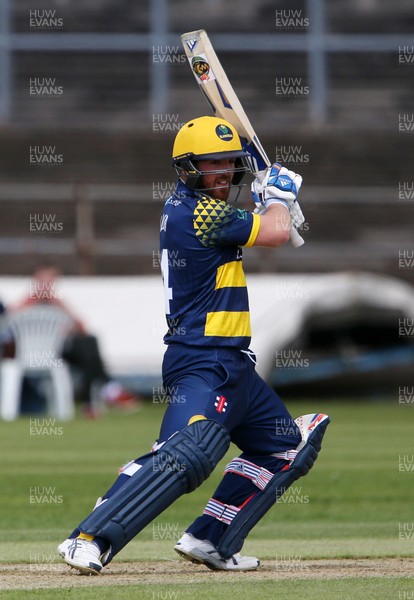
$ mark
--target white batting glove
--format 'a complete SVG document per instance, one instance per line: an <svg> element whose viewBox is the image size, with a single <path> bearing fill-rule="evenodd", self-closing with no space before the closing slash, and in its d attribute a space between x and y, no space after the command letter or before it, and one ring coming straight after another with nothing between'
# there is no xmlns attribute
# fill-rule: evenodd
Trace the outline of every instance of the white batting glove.
<svg viewBox="0 0 414 600"><path fill-rule="evenodd" d="M265 171L261 171L252 183L251 188L253 199L256 205L260 202L266 208L273 203L278 202L284 204L288 207L295 202L302 183L302 177L294 172L282 167L277 163L275 163Z"/></svg>
<svg viewBox="0 0 414 600"><path fill-rule="evenodd" d="M296 229L302 225L305 221L305 219L298 201L296 201L289 209L289 213L291 218L292 224ZM256 202L255 201L256 207L253 211L254 214L263 215L266 211L264 204L260 201Z"/></svg>
<svg viewBox="0 0 414 600"><path fill-rule="evenodd" d="M270 167L266 169L256 173L256 177L251 184L251 194L256 207L253 212L256 214L264 214L265 210L263 199L263 185L262 183L266 175L270 169Z"/></svg>
<svg viewBox="0 0 414 600"><path fill-rule="evenodd" d="M289 209L290 217L291 215L292 226L296 228L297 229L305 222L305 218L303 214L300 206L298 201L295 201Z"/></svg>
<svg viewBox="0 0 414 600"><path fill-rule="evenodd" d="M270 169L270 167L262 171L257 172L254 180L251 184L251 192L253 200L256 206L256 210L260 214L265 210L264 206L263 197L263 181L266 175ZM260 205L262 208L261 210Z"/></svg>
<svg viewBox="0 0 414 600"><path fill-rule="evenodd" d="M276 163L267 169L258 173L256 179L252 182L251 189L252 196L256 206L254 213L259 214L263 214L268 206L275 203L283 204L289 211L292 220L292 224L296 229L303 224L305 220L299 204L296 199L298 193L302 184L302 177Z"/></svg>
<svg viewBox="0 0 414 600"><path fill-rule="evenodd" d="M273 203L277 202L282 202L289 208L295 202L302 184L302 177L290 170L276 163L274 163L265 175L262 182L263 192L263 202L266 208Z"/></svg>

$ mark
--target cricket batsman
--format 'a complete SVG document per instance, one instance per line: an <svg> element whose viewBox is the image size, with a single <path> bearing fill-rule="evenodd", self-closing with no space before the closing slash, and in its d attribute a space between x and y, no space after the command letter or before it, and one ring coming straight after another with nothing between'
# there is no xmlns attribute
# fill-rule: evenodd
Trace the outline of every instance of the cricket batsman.
<svg viewBox="0 0 414 600"><path fill-rule="evenodd" d="M200 515L192 522L174 548L184 558L216 570L254 570L260 566L259 558L240 555L245 537L295 480L308 473L317 457L329 419L327 415L315 413L293 419L278 394L262 380L255 370L256 357L249 347L251 336L247 288L242 263L243 247L259 246L277 247L289 241L290 229L298 214L297 196L302 183L302 177L276 164L268 168L263 178L252 183L254 200L262 205L262 215L238 209L227 203L232 186L239 186L248 168L248 156L235 129L228 121L214 117L204 116L190 121L181 128L175 139L172 156L178 179L175 191L165 204L160 221L161 266L165 295L165 307L168 330L164 338L167 347L163 362L163 385L170 397L157 441L150 452L125 465L114 484L98 501L94 509L57 549L66 563L84 574L99 574L115 555L147 525L179 497L196 489L211 473L233 442L242 452L227 464L220 484Z"/></svg>

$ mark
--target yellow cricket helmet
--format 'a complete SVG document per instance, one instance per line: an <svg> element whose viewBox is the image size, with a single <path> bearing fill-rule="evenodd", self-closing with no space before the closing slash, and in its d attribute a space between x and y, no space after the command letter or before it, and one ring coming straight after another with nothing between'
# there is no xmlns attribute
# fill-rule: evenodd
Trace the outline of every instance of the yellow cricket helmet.
<svg viewBox="0 0 414 600"><path fill-rule="evenodd" d="M198 160L212 159L216 160L236 158L233 179L233 184L238 185L249 167L246 159L250 156L243 149L239 136L234 126L224 119L211 116L204 116L191 120L182 126L175 139L172 154L173 164L179 175L185 174L187 176L185 184L192 189L198 189L203 173L197 169L196 164Z"/></svg>

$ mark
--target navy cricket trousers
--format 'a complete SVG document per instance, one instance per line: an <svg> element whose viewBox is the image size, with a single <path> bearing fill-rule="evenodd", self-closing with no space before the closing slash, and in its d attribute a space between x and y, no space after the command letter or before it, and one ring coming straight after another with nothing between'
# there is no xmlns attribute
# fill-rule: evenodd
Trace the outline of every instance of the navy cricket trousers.
<svg viewBox="0 0 414 600"><path fill-rule="evenodd" d="M231 440L243 452L238 458L274 473L279 471L288 463L272 455L297 447L301 440L300 431L280 398L255 371L254 355L230 348L205 348L170 345L166 351L163 363L164 391L169 398L169 405L165 413L161 428L159 441L163 442L176 431L185 427L192 419L202 417L218 421L229 430ZM200 540L207 539L216 547L230 523L222 520L211 508L213 504L217 513L227 506L241 508L259 492L257 487L248 479L232 472L226 472L203 512L186 530Z"/></svg>
<svg viewBox="0 0 414 600"><path fill-rule="evenodd" d="M254 355L233 348L197 347L171 344L165 354L163 364L163 376L164 392L169 398L169 404L164 416L160 431L159 442L164 441L178 430L184 428L193 417L199 415L219 422L229 430L232 442L238 446L242 452L251 455L267 455L296 447L301 440L300 433L286 407L275 391L255 371Z"/></svg>

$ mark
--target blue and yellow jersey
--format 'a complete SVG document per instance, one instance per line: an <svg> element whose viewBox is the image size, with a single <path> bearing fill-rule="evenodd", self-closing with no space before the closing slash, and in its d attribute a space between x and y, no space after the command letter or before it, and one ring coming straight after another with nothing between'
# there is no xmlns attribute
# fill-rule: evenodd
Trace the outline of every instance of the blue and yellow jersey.
<svg viewBox="0 0 414 600"><path fill-rule="evenodd" d="M194 192L179 181L175 193L166 201L160 223L160 258L164 285L168 331L164 338L165 344L176 343L198 346L223 346L247 349L251 338L250 320L247 287L242 264L242 246L252 246L257 236L260 224L259 217L244 210L237 209L223 201L214 199L199 192Z"/></svg>

